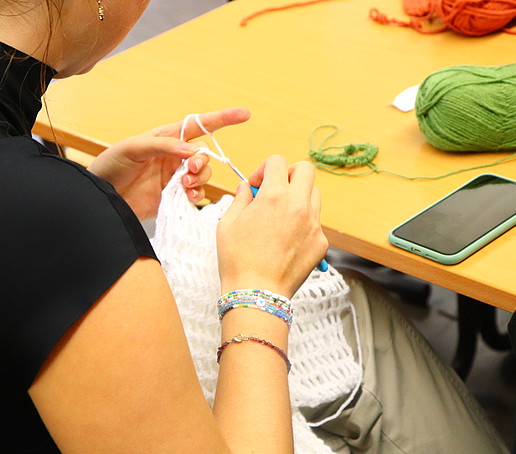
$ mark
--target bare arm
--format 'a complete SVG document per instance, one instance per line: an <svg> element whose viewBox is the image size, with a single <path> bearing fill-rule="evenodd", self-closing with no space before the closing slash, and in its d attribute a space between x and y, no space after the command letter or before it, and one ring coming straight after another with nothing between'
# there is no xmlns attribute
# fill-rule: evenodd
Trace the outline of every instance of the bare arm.
<svg viewBox="0 0 516 454"><path fill-rule="evenodd" d="M92 453L128 454L185 453L230 453L218 430L210 409L202 393L193 365L177 309L166 280L158 262L143 258L137 260L117 282L66 335L54 350L30 389L30 394L48 429L63 454Z"/></svg>
<svg viewBox="0 0 516 454"><path fill-rule="evenodd" d="M302 162L288 168L283 158L274 155L250 177L250 184L261 188L255 201L248 187L241 186L234 203L219 225L218 238L219 267L223 293L238 288L256 288L267 289L290 298L326 251L328 244L320 229L320 197L313 185L315 176L312 165ZM293 453L291 418L286 365L282 357L271 348L249 343L232 345L223 352L214 411L224 435L234 453L252 452L274 454ZM287 352L288 326L279 318L256 310L236 309L228 312L223 319L222 342L240 333L265 339Z"/></svg>

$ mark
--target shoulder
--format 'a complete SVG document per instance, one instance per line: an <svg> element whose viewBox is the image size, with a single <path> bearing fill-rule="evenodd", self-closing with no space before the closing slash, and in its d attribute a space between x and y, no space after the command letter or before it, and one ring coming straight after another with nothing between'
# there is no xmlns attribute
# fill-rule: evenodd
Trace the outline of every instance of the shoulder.
<svg viewBox="0 0 516 454"><path fill-rule="evenodd" d="M119 237L126 237L142 255L153 255L146 236L136 216L110 184L92 174L80 165L49 153L38 143L26 137L0 139L0 207L3 213L12 219L11 228L15 225L23 230L10 233L38 233L46 235L48 240L57 236L61 242L75 233L75 240L80 240L79 235L84 234L88 236L96 235L99 241L112 235Z"/></svg>
<svg viewBox="0 0 516 454"><path fill-rule="evenodd" d="M4 321L0 327L0 342L9 351L4 351L17 370L21 372L22 380L29 384L51 348L63 334L131 265L140 255L156 258L147 237L136 216L109 184L93 175L81 166L45 152L42 146L28 137L0 139L0 210L3 220L0 224L0 245L3 259L0 263L0 320Z"/></svg>

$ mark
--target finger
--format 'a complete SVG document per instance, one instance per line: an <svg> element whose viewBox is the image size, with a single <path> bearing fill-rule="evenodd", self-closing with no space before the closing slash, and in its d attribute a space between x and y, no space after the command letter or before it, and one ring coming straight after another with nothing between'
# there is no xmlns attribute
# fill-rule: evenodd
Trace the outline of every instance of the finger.
<svg viewBox="0 0 516 454"><path fill-rule="evenodd" d="M257 170L250 175L249 181L252 186L260 187L259 195L263 191L271 193L273 191L282 191L286 190L286 186L288 183L288 166L285 158L279 155L273 155L263 162Z"/></svg>
<svg viewBox="0 0 516 454"><path fill-rule="evenodd" d="M199 149L204 144L199 142L192 143L188 143L169 137L153 137L151 138L138 136L119 143L123 147L125 151L124 155L128 158L134 161L144 161L151 158L158 157L173 156L181 159L185 159L189 157Z"/></svg>
<svg viewBox="0 0 516 454"><path fill-rule="evenodd" d="M315 179L315 175L314 166L310 163L306 161L300 161L289 167L289 178L290 186L295 192L295 193L308 199L311 197Z"/></svg>
<svg viewBox="0 0 516 454"><path fill-rule="evenodd" d="M193 203L195 204L200 202L204 199L205 195L205 191L203 187L201 185L200 187L194 188L189 188L185 191L189 200Z"/></svg>
<svg viewBox="0 0 516 454"><path fill-rule="evenodd" d="M237 188L235 197L232 203L226 212L223 217L224 222L232 222L236 219L243 209L245 209L253 200L253 196L249 186L245 183L241 182Z"/></svg>
<svg viewBox="0 0 516 454"><path fill-rule="evenodd" d="M211 177L212 173L211 167L207 166L202 169L199 173L195 174L189 173L185 174L182 178L183 185L188 188L195 188L203 185L207 183Z"/></svg>
<svg viewBox="0 0 516 454"><path fill-rule="evenodd" d="M197 153L191 157L188 162L188 171L192 173L192 174L196 174L200 172L204 168L208 165L209 159L210 159L208 155L204 153Z"/></svg>
<svg viewBox="0 0 516 454"><path fill-rule="evenodd" d="M223 127L242 123L248 120L250 116L249 110L242 108L230 108L223 110L201 114L199 119L206 131L213 132ZM150 133L155 136L165 137L179 137L183 122L181 121L153 129ZM205 134L205 133L198 125L194 118L190 118L185 128L184 137L184 141L189 141Z"/></svg>
<svg viewBox="0 0 516 454"><path fill-rule="evenodd" d="M202 114L199 117L201 123L208 132L213 132L224 127L239 124L247 121L250 117L250 111L244 108L231 108L220 111ZM198 135L205 134L199 128L200 134ZM193 135L198 132L193 129ZM187 136L185 140L190 140ZM198 127L197 122L194 126Z"/></svg>

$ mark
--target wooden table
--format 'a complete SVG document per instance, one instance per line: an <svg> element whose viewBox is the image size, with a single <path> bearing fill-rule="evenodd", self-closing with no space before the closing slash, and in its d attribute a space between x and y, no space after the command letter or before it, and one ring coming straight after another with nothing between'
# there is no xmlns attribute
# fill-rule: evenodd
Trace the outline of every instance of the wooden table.
<svg viewBox="0 0 516 454"><path fill-rule="evenodd" d="M337 0L260 16L243 28L238 25L243 17L265 7L285 4L285 0L238 0L100 63L90 74L54 83L48 92L47 101L53 127L60 143L97 155L106 145L159 125L182 119L187 113L207 111L233 106L246 106L252 111L252 118L247 124L226 129L218 134L218 140L236 165L247 175L272 153L282 153L291 162L308 159L309 135L318 125L333 124L342 127L335 144L371 142L381 148L375 161L378 167L406 175L434 175L490 162L507 155L499 154L462 155L445 153L429 146L419 131L414 112L402 113L389 105L396 95L442 67L458 64L499 65L514 62L516 37L502 33L479 38L468 38L450 32L434 35L422 35L410 29L379 25L368 18L369 8L376 7L392 16L404 17L399 0ZM509 311L516 309L516 229L511 230L459 265L444 266L413 255L390 245L387 238L390 229L482 171L475 170L434 181L410 181L385 174L356 177L336 176L318 170L317 183L323 194L322 224L333 246ZM210 197L233 191L238 183L236 176L227 168L215 162ZM516 159L486 170L516 179ZM41 115L35 129L36 133L52 140L48 120Z"/></svg>

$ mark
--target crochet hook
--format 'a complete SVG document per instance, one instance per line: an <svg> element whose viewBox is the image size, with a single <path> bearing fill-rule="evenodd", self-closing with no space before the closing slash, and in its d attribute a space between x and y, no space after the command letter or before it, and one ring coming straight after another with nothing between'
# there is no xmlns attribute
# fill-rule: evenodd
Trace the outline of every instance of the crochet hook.
<svg viewBox="0 0 516 454"><path fill-rule="evenodd" d="M248 180L245 177L232 163L229 159L226 162L239 178L248 184L249 184ZM328 269L328 265L327 261L324 259L317 265L317 269L322 272L326 272ZM254 198L257 194L259 190L259 188L255 186L250 185L251 190Z"/></svg>
<svg viewBox="0 0 516 454"><path fill-rule="evenodd" d="M243 181L249 184L247 178L239 171L237 167L233 165L230 159L226 157L222 149L216 140L212 132L208 131L201 122L199 114L190 114L184 118L180 134L180 139L184 141L184 133L187 122L190 117L193 117L201 130L206 134L210 136L214 144L220 155L217 155L207 148L203 147L198 151L209 155L222 162L228 164L237 176ZM324 258L317 266L317 270L324 272L328 271L328 263ZM259 188L251 185L250 186L254 198L258 192Z"/></svg>

